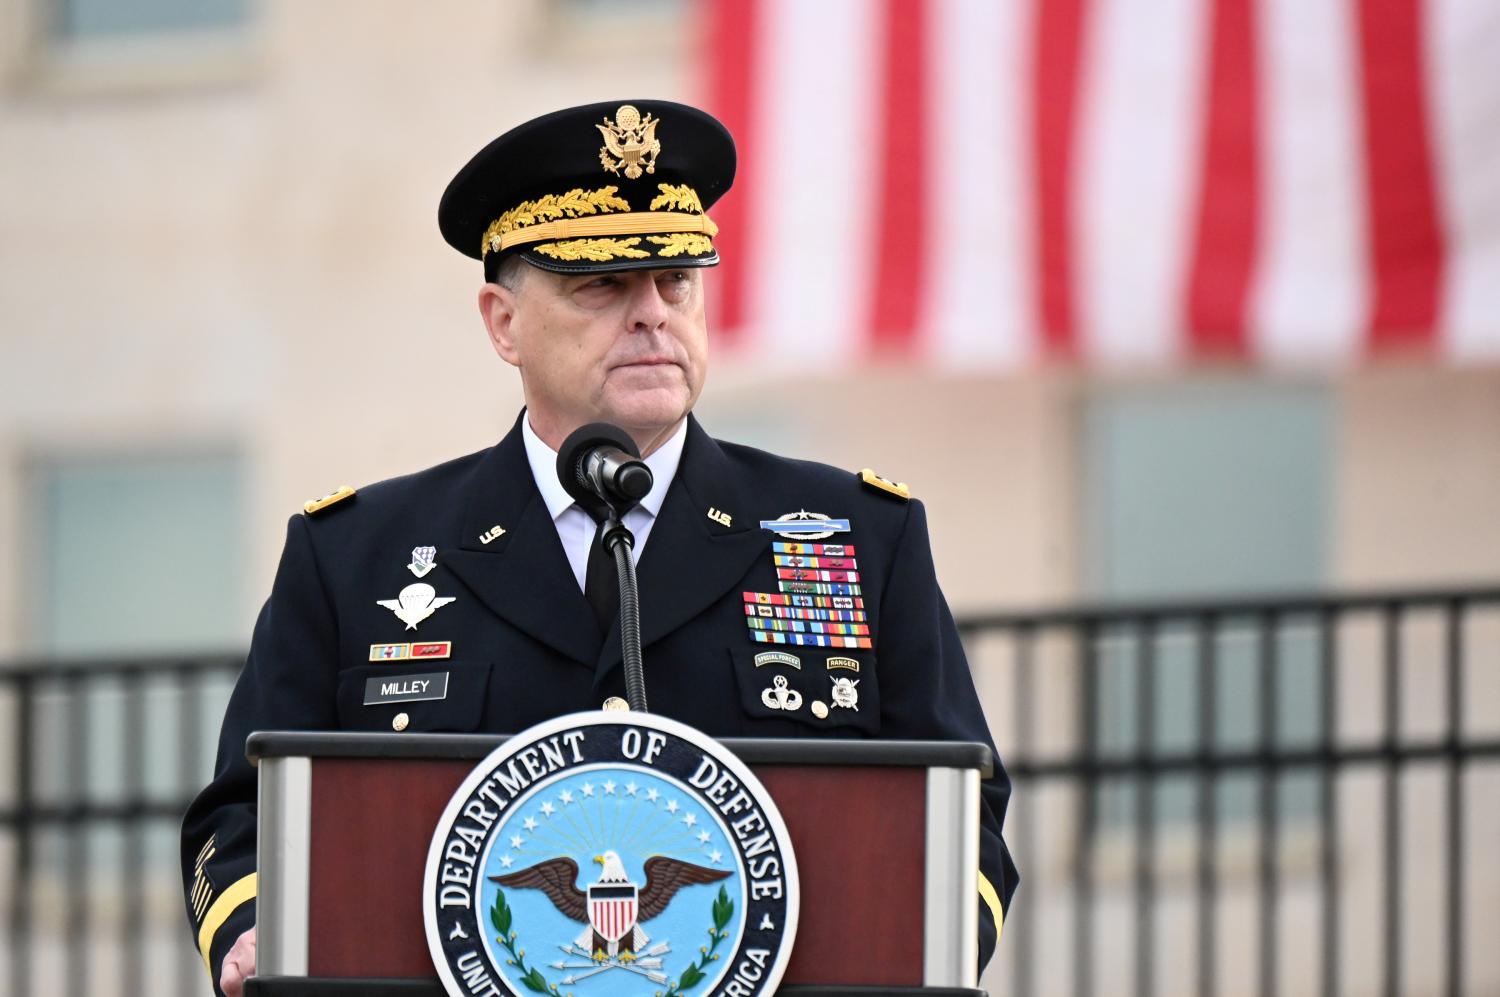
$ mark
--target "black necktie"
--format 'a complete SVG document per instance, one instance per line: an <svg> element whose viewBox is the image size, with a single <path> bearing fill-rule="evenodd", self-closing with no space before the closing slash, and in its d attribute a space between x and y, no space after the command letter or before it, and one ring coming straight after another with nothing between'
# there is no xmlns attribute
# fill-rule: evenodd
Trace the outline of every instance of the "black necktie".
<svg viewBox="0 0 1500 997"><path fill-rule="evenodd" d="M612 554L604 550L601 540L605 522L600 519L587 557L584 594L593 611L603 633L609 633L618 614L618 575Z"/></svg>

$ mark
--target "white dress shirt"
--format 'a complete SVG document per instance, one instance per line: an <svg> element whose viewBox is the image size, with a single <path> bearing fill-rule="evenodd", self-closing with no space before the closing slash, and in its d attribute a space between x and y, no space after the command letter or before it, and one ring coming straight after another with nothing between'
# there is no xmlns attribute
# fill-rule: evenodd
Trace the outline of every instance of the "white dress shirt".
<svg viewBox="0 0 1500 997"><path fill-rule="evenodd" d="M551 517L580 588L584 588L589 548L594 540L597 524L564 489L557 475L557 454L533 430L528 417L523 422L523 440L533 476ZM675 433L644 461L653 473L653 487L624 518L624 524L634 534L633 559L638 562L679 464L686 436L685 419Z"/></svg>

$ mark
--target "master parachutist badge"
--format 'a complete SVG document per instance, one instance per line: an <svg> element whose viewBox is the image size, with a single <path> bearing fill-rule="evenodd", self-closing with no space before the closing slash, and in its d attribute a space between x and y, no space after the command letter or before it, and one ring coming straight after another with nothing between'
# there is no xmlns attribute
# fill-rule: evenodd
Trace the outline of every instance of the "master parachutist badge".
<svg viewBox="0 0 1500 997"><path fill-rule="evenodd" d="M800 709L803 701L801 695L797 690L789 688L786 676L776 675L773 679L773 686L764 690L761 697L764 705L771 709L787 711L794 711Z"/></svg>
<svg viewBox="0 0 1500 997"><path fill-rule="evenodd" d="M647 113L643 119L634 105L622 105L616 112L614 123L606 116L603 123L596 126L605 140L600 150L601 165L608 171L617 175L623 166L626 177L637 180L643 173L654 173L655 160L661 149L661 142L655 138L655 131L660 120Z"/></svg>

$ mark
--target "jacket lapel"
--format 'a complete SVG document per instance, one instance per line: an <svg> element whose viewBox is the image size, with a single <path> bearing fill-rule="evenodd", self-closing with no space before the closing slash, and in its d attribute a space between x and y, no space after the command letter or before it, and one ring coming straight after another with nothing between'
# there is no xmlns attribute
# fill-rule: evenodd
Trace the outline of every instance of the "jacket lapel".
<svg viewBox="0 0 1500 997"><path fill-rule="evenodd" d="M679 467L638 564L643 649L665 636L708 608L743 578L757 557L768 551L769 535L760 530L736 471L716 442L690 416L685 429L688 435ZM598 657L596 682L623 661L618 623L612 629ZM731 516L729 528L707 517L711 508Z"/></svg>
<svg viewBox="0 0 1500 997"><path fill-rule="evenodd" d="M586 667L594 667L603 637L573 574L554 525L533 479L518 421L509 434L482 459L467 490L459 550L446 555L443 563L492 611L526 633ZM492 535L495 527L505 530L498 536Z"/></svg>

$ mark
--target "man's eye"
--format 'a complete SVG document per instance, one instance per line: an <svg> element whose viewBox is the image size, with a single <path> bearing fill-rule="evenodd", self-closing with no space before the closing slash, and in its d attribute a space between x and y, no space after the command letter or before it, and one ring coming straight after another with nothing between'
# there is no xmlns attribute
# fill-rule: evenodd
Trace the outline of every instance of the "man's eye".
<svg viewBox="0 0 1500 997"><path fill-rule="evenodd" d="M600 276L586 283L583 287L590 288L605 288L617 286L619 282L618 279L612 276Z"/></svg>

